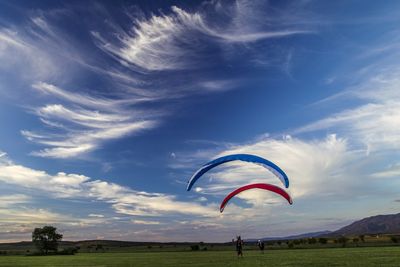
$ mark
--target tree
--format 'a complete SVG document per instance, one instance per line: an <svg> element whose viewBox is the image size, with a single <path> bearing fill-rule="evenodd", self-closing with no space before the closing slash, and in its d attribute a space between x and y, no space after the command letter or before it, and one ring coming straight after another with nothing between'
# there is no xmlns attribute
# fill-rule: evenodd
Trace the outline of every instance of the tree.
<svg viewBox="0 0 400 267"><path fill-rule="evenodd" d="M320 244L327 244L328 243L328 239L326 238L319 238L318 240Z"/></svg>
<svg viewBox="0 0 400 267"><path fill-rule="evenodd" d="M317 243L317 239L316 239L312 237L313 238L309 238L308 240L308 244L316 244Z"/></svg>
<svg viewBox="0 0 400 267"><path fill-rule="evenodd" d="M57 232L57 228L52 226L45 226L42 228L35 228L33 232L32 233L32 241L38 250L46 255L47 255L49 251L57 251L59 242L62 239L63 235Z"/></svg>
<svg viewBox="0 0 400 267"><path fill-rule="evenodd" d="M97 244L95 248L96 251L102 250L104 253L104 248L102 244Z"/></svg>
<svg viewBox="0 0 400 267"><path fill-rule="evenodd" d="M344 236L343 236L339 238L338 239L338 243L341 243L342 245L342 247L346 247L346 245L349 240L349 239Z"/></svg>
<svg viewBox="0 0 400 267"><path fill-rule="evenodd" d="M199 245L195 244L197 245L192 245L190 246L192 251L198 251L200 249Z"/></svg>

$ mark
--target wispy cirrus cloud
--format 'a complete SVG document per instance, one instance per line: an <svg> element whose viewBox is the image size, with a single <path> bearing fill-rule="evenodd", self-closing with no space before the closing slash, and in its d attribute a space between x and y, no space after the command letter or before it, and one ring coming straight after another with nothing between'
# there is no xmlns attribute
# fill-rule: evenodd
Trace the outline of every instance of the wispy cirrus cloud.
<svg viewBox="0 0 400 267"><path fill-rule="evenodd" d="M153 221L137 220L132 220L132 223L142 225L158 225L161 223L158 221Z"/></svg>
<svg viewBox="0 0 400 267"><path fill-rule="evenodd" d="M127 99L115 100L98 98L72 93L55 86L45 83L34 84L34 88L61 99L66 102L69 107L66 107L61 104L46 105L45 107L34 108L34 113L39 116L42 122L54 129L53 134L47 131L43 133L37 133L25 130L21 131L22 135L30 141L51 147L38 151L31 152L33 155L45 157L62 158L74 157L93 150L97 148L102 142L113 139L119 138L146 130L155 127L157 124L156 118L157 112L150 115L144 113L144 111L139 111L134 114L130 111L124 110L124 106L128 106L132 102Z"/></svg>
<svg viewBox="0 0 400 267"><path fill-rule="evenodd" d="M235 59L235 51L245 50L251 53L250 47L256 43L311 32L311 24L296 26L288 22L287 17L270 12L268 20L274 20L274 28L264 21L266 16L260 11L262 6L269 10L268 3L240 1L234 3L206 2L189 10L174 6L157 13L136 12L135 16L120 9L119 14L130 21L130 28L123 27L100 5L95 5L94 9L107 18L95 26L85 24L72 34L64 25L74 25L75 8L29 12L25 25L8 25L0 29L0 57L6 63L2 66L5 70L21 72L26 79L19 79L20 89L8 94L27 94L32 101L25 100L20 103L39 118L43 125L40 129L21 129L22 136L43 147L30 155L54 158L81 158L89 152L97 149L108 141L138 134L156 127L161 124L168 115L174 112L176 100L197 94L222 93L239 87L243 80L216 75L212 63L228 65ZM210 50L213 56L221 60L210 60ZM94 16L90 11L85 11L96 20L98 16ZM87 42L81 42L82 37L87 37ZM15 95L16 99L28 99ZM4 88L3 93L11 90ZM34 90L26 91L30 87Z"/></svg>
<svg viewBox="0 0 400 267"><path fill-rule="evenodd" d="M299 134L324 130L332 130L343 134L352 138L352 144L366 147L367 154L373 150L378 151L397 149L400 142L399 134L400 110L400 95L397 90L400 86L400 82L397 76L399 72L398 67L394 67L386 70L382 73L370 76L357 87L352 86L352 90L341 92L335 97L331 98L325 101L339 101L343 99L356 99L363 102L358 105L333 114L329 116L295 129L294 133Z"/></svg>
<svg viewBox="0 0 400 267"><path fill-rule="evenodd" d="M196 68L202 59L207 42L214 42L222 48L227 45L238 43L244 44L272 38L281 38L299 34L307 34L311 32L307 29L298 29L293 26L288 26L275 30L263 30L254 23L250 25L247 21L257 19L261 22L263 14L256 13L253 5L241 3L247 1L238 1L232 6L220 4L212 5L203 5L204 10L189 12L175 6L171 7L172 13L156 15L152 15L147 19L136 19L130 32L119 32L119 43L107 39L98 32L92 32L93 36L97 41L100 48L121 60L126 64L130 64L143 70L152 71L186 69ZM216 23L215 17L227 19L223 24Z"/></svg>

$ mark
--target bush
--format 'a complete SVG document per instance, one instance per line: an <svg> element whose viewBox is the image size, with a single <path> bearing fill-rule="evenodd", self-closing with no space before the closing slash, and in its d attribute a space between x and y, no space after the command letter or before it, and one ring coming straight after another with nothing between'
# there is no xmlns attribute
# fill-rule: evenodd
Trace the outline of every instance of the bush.
<svg viewBox="0 0 400 267"><path fill-rule="evenodd" d="M317 240L316 239L312 237L313 238L309 238L308 240L308 244L312 244L310 245L315 244L317 243Z"/></svg>
<svg viewBox="0 0 400 267"><path fill-rule="evenodd" d="M344 247L345 247L349 239L343 236L343 237L338 238L338 243L341 243L343 248Z"/></svg>
<svg viewBox="0 0 400 267"><path fill-rule="evenodd" d="M319 238L319 240L318 240L320 244L327 244L328 243L328 239L326 238Z"/></svg>
<svg viewBox="0 0 400 267"><path fill-rule="evenodd" d="M391 241L394 243L398 243L399 241L399 239L397 237L393 236L391 236Z"/></svg>
<svg viewBox="0 0 400 267"><path fill-rule="evenodd" d="M293 249L294 247L294 246L293 242L288 242L288 247L289 249Z"/></svg>
<svg viewBox="0 0 400 267"><path fill-rule="evenodd" d="M199 245L192 245L190 246L192 251L198 251L200 249Z"/></svg>
<svg viewBox="0 0 400 267"><path fill-rule="evenodd" d="M66 247L68 248L64 248L63 250L56 253L58 255L73 255L78 252L78 249L75 247Z"/></svg>

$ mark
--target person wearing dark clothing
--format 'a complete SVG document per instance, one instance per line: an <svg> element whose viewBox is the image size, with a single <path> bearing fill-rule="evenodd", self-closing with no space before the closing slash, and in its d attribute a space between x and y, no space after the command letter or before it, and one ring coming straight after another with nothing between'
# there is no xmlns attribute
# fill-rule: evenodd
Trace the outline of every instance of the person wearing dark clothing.
<svg viewBox="0 0 400 267"><path fill-rule="evenodd" d="M237 254L238 258L239 256L243 257L243 242L240 236L237 236L237 239L235 243L236 247Z"/></svg>
<svg viewBox="0 0 400 267"><path fill-rule="evenodd" d="M257 244L261 252L264 253L264 247L265 249L264 242L260 240L259 239Z"/></svg>

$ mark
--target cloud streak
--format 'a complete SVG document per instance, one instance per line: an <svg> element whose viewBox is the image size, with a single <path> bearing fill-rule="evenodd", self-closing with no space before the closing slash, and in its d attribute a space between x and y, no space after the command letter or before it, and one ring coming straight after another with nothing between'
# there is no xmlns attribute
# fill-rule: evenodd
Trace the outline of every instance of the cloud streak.
<svg viewBox="0 0 400 267"><path fill-rule="evenodd" d="M38 190L52 197L68 199L91 199L104 202L109 203L116 213L135 216L144 216L159 217L171 214L185 214L203 217L218 216L216 204L202 205L192 202L178 201L176 196L159 193L150 193L136 190L113 183L108 182L101 180L95 180L83 175L60 172L55 175L51 175L46 172L15 164L8 159L5 158L0 161L0 182L13 185L30 190ZM21 195L4 196L4 200L10 203L21 203L27 200L25 196Z"/></svg>
<svg viewBox="0 0 400 267"><path fill-rule="evenodd" d="M9 25L0 29L0 58L6 63L2 66L5 70L21 74L18 84L22 89L15 92L32 96L32 100L21 104L40 119L44 127L40 129L22 129L21 133L27 140L42 146L30 155L53 158L83 158L90 152L99 148L109 141L139 134L157 127L175 110L176 100L200 94L222 93L239 87L242 80L215 75L213 63L228 65L235 57L235 51L245 50L252 53L250 48L257 43L310 33L310 26L294 26L278 15L270 13L269 19L275 22L274 28L265 22L265 14L259 12L261 5L267 8L268 4L240 1L233 3L206 2L189 11L175 5L164 11L145 15L144 11L133 14L119 10L118 14L128 19L130 23L128 31L100 5L93 7L107 19L100 21L101 28L82 24L76 35L88 37L87 42L83 42L67 29L64 25L74 25L72 18L79 15L73 7L67 9L40 11L29 13L26 25ZM221 60L209 60L211 55ZM25 92L29 86L34 90ZM94 15L88 10L88 16Z"/></svg>
<svg viewBox="0 0 400 267"><path fill-rule="evenodd" d="M69 92L55 86L43 82L32 86L36 89L67 101L67 104L71 107L66 107L61 104L56 104L48 105L34 109L34 113L40 117L42 122L55 129L53 134L45 133L37 133L25 130L21 131L22 135L29 140L33 142L52 147L37 151L32 152L32 155L44 157L61 158L65 158L74 157L93 150L99 147L102 142L134 134L155 127L157 122L153 115L147 115L143 112L139 111L135 114L129 111L124 111L123 107L131 103L128 99L118 100L103 99L91 97Z"/></svg>
<svg viewBox="0 0 400 267"><path fill-rule="evenodd" d="M231 9L228 15L218 10L225 8L214 9L212 13L217 17L226 17L229 22L222 25L212 25L212 16L204 10L191 13L184 10L176 6L171 7L172 13L157 15L153 15L148 19L135 19L133 29L129 33L120 32L119 43L111 42L106 39L98 32L92 32L92 36L97 40L98 46L105 51L116 57L126 64L130 64L141 69L148 71L175 70L193 68L193 63L203 61L195 55L202 51L205 45L205 41L214 42L222 47L231 44L240 43L242 44L255 42L267 39L288 37L294 35L311 33L307 30L301 30L288 28L280 30L263 31L250 26L245 23L251 17L246 17L242 9L239 5L234 5ZM239 16L241 23L238 23Z"/></svg>

